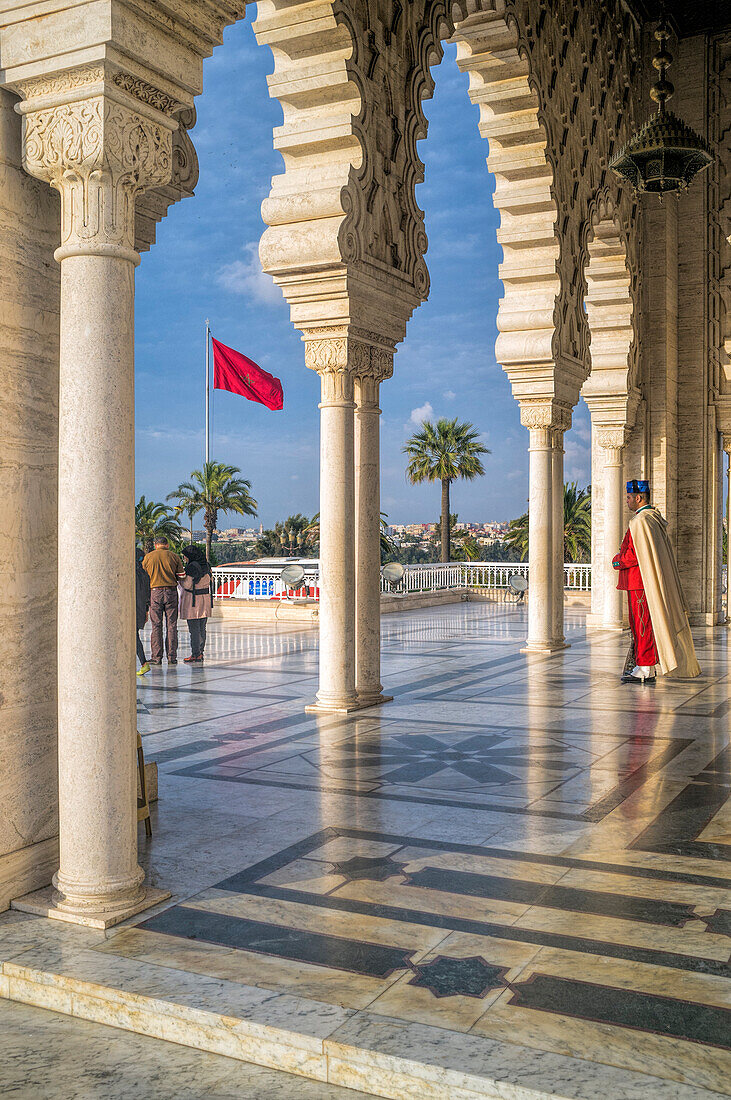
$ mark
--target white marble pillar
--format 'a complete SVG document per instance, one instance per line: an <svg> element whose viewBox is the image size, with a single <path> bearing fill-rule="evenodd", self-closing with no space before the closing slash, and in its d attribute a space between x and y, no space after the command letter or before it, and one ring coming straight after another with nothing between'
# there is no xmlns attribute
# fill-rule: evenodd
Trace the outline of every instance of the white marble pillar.
<svg viewBox="0 0 731 1100"><path fill-rule="evenodd" d="M373 368L358 375L355 382L355 565L356 587L356 688L359 705L365 707L390 700L382 692L380 661L381 636L380 631L380 420L379 395L380 381L392 372L392 362L388 374Z"/></svg>
<svg viewBox="0 0 731 1100"><path fill-rule="evenodd" d="M319 687L316 703L307 710L343 712L359 708L355 680L355 579L354 376L348 364L348 342L346 338L327 340L311 340L306 343L307 365L318 371L321 380L320 457L320 528Z"/></svg>
<svg viewBox="0 0 731 1100"><path fill-rule="evenodd" d="M552 433L552 537L553 541L552 590L553 617L552 622L552 632L553 648L559 649L566 648L564 632L565 579L564 572L565 553L564 546L564 461L563 430L555 429Z"/></svg>
<svg viewBox="0 0 731 1100"><path fill-rule="evenodd" d="M122 919L167 895L145 889L137 857L136 775L136 706L134 658L134 269L140 258L134 248L135 196L144 187L169 181L173 121L116 92L108 99L103 74L86 98L48 107L48 83L42 86L43 106L33 103L33 84L24 87L24 166L32 174L46 180L61 193L61 246L55 254L61 266L59 425L58 729L60 862L51 907L68 919L105 925Z"/></svg>
<svg viewBox="0 0 731 1100"><path fill-rule="evenodd" d="M722 451L725 455L726 465L726 506L724 511L723 502L723 481L721 485L721 501L722 523L728 527L731 516L731 433L722 430L721 437ZM721 609L727 623L731 619L731 563L727 561L726 568L726 590L724 604ZM721 553L721 568L723 571L723 557ZM727 546L728 542L728 529L727 530ZM731 556L727 553L727 559Z"/></svg>
<svg viewBox="0 0 731 1100"><path fill-rule="evenodd" d="M553 536L553 450L552 429L548 427L530 427L529 465L529 596L527 649L544 651L552 649L554 630L553 592L554 553Z"/></svg>
<svg viewBox="0 0 731 1100"><path fill-rule="evenodd" d="M622 630L624 614L624 593L617 590L617 576L611 562L621 546L626 524L623 504L624 500L623 485L623 454L624 432L599 431L596 436L604 458L603 477L604 523L604 546L602 560L594 583L601 584L603 592L602 605L602 624L605 629Z"/></svg>

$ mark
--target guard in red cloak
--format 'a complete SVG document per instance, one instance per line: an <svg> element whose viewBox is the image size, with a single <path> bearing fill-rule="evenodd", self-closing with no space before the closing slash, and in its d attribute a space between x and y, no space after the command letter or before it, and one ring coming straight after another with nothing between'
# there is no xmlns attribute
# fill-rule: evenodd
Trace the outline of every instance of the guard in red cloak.
<svg viewBox="0 0 731 1100"><path fill-rule="evenodd" d="M613 566L618 572L617 588L628 593L630 627L633 641L634 667L628 668L622 678L623 682L635 683L640 682L655 683L655 666L660 663L643 581L631 533L628 527L619 552L613 560ZM632 497L635 507L630 506L633 513L649 505L649 482L634 480L627 483L628 503Z"/></svg>

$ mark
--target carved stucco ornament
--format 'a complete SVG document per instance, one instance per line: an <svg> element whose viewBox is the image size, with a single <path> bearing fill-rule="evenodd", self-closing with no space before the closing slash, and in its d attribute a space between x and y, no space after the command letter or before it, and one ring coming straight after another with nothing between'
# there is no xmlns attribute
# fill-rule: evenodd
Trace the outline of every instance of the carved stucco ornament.
<svg viewBox="0 0 731 1100"><path fill-rule="evenodd" d="M136 261L134 234L136 196L145 189L169 183L172 173L172 132L176 125L172 120L165 124L138 113L103 95L95 96L33 110L33 103L23 104L23 164L28 173L45 181L60 193L62 202L61 247L56 254L59 259L78 253L118 253Z"/></svg>

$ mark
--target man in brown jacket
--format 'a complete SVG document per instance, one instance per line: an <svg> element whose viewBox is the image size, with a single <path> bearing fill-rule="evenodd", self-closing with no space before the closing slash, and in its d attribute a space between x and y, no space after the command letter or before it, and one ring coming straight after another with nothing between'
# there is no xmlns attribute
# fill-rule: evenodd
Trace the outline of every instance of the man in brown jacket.
<svg viewBox="0 0 731 1100"><path fill-rule="evenodd" d="M144 557L142 565L150 577L151 593L150 611L151 633L151 658L149 663L153 665L161 665L163 655L163 616L166 621L166 651L169 665L177 664L177 650L178 638L177 631L178 609L177 575L184 572L184 565L179 556L170 550L167 538L158 536L155 540L155 549Z"/></svg>

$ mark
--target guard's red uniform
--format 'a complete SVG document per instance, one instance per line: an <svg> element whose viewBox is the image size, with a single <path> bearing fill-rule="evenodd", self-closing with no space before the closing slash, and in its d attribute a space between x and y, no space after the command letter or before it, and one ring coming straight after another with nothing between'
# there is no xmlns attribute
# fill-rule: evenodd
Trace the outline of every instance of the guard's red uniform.
<svg viewBox="0 0 731 1100"><path fill-rule="evenodd" d="M628 527L619 552L613 560L613 565L619 574L617 588L628 592L630 625L635 643L635 659L638 666L653 666L659 663L653 629L638 561L629 528Z"/></svg>

